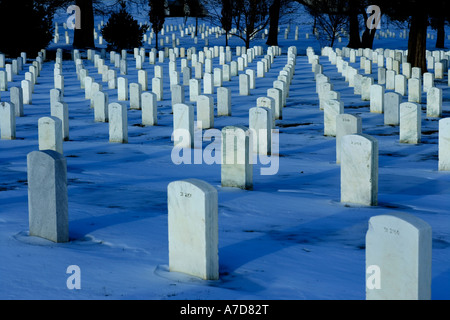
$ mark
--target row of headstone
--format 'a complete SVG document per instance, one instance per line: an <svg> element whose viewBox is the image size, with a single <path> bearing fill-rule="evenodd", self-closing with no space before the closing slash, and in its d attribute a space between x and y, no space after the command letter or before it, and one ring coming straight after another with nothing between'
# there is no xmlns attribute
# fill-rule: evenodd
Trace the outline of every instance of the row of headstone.
<svg viewBox="0 0 450 320"><path fill-rule="evenodd" d="M360 117L344 113L344 106L339 94L333 94L333 87L329 80L329 78L322 73L323 69L320 68L319 57L314 54L313 48L307 48L307 55L310 63L312 64L316 82L316 90L322 103L324 114L324 136L336 137L336 163L341 165L341 202L362 205L375 206L378 202L377 198L378 190L378 143L376 139L368 135L362 134L362 122Z"/></svg>
<svg viewBox="0 0 450 320"><path fill-rule="evenodd" d="M415 100L411 98L407 99L419 102L406 102L402 103L402 94L395 89L395 92L385 92L382 86L372 85L371 90L370 107L371 112L384 113L384 121L385 125L400 125L400 143L418 144L421 139L421 114L420 99ZM427 94L426 117L442 117L442 89L434 87L434 75L431 73L423 73L423 89ZM439 130L439 170L445 171L448 170L447 162L449 158L446 153L446 138L447 134L446 125L447 119L441 119ZM420 97L420 81L422 77L421 71L417 68L413 68L411 77L408 81L414 79L417 92L416 97ZM337 149L341 144L337 143ZM318 80L322 79L319 74ZM404 79L400 82L404 83Z"/></svg>
<svg viewBox="0 0 450 320"><path fill-rule="evenodd" d="M59 48L56 55L57 59L54 69L54 89L50 89L50 116L40 118L38 122L38 138L39 150L29 153L27 163L28 168L29 232L30 236L38 236L56 242L69 242L68 213L67 174L67 167L66 160L63 156L63 141L69 139L68 106L63 100L64 85L61 66L62 58L62 52ZM24 104L31 104L31 92L37 82L38 74L34 73L34 76L21 82L24 93ZM45 53L43 49L40 56L45 62ZM39 71L42 65L38 64L35 69Z"/></svg>
<svg viewBox="0 0 450 320"><path fill-rule="evenodd" d="M118 101L127 101L129 96L127 80L122 77L116 80L114 71L109 70L103 70L103 81L108 81L109 89L117 87L118 91ZM175 88L175 93L172 89L173 104L184 101L180 94L182 88L175 86L179 84L179 75L176 70L174 51L168 51L172 58L169 64L169 69L173 69L170 73L171 89ZM229 80L229 76L227 76L227 65L223 65L225 72L221 74L220 69L216 68L214 74L214 85L210 75L203 80L205 94L212 94L215 87L220 87L223 81ZM163 100L163 87L162 85L163 75L161 66L155 66L155 78L152 79L152 90L157 96L158 101ZM95 83L91 84L87 71L83 67L82 62L77 60L76 65L82 88L85 87L86 93L86 98L89 98L91 88ZM188 67L183 67L183 84L190 84L191 101L195 101L196 93L199 88L199 84L190 80L191 73ZM148 89L147 72L144 70L139 70L138 74L139 82L143 90ZM266 60L263 64L268 72L268 60L273 60L273 52L278 55L280 51L273 48L269 48L267 56L262 61ZM247 50L252 60L254 55L262 52L261 47L257 47ZM135 48L135 58L145 57L145 50ZM89 50L87 55L98 59L97 62L105 68L101 59ZM247 73L253 76L250 85L254 87L254 73L250 69ZM127 53L123 49L120 56L122 59L126 58ZM111 51L111 56L117 57L119 55ZM131 100L132 108L134 108L134 102ZM102 71L99 66L99 73ZM89 81L86 87L86 81ZM197 84L197 90L194 89ZM91 100L91 106L94 104ZM171 64L174 67L170 68Z"/></svg>
<svg viewBox="0 0 450 320"><path fill-rule="evenodd" d="M12 140L16 138L16 117L20 117L24 116L24 105L28 105L32 103L32 93L36 82L45 59L45 50L41 50L36 59L29 68L30 72L25 72L25 79L21 81L21 86L19 87L15 86L10 88L10 102L2 102L0 105L0 135L2 140ZM21 53L21 56L15 60L16 62L12 64L18 66L18 68L13 68L18 74L23 68L25 63L27 63L27 57L26 53ZM7 76L8 72L0 71L0 91L8 91L8 80ZM8 71L8 64L4 64L5 60L5 56L0 53L0 64L4 65Z"/></svg>
<svg viewBox="0 0 450 320"><path fill-rule="evenodd" d="M39 151L30 152L27 157L29 229L29 235L41 237L56 242L69 242L68 213L67 174L67 165L66 160L63 156L63 142L64 138L68 139L68 116L67 104L63 103L60 89L52 89L50 95L50 102L51 116L40 118L38 122L38 137ZM46 57L46 50L41 50L30 68L30 72L25 74L25 80L21 81L22 87L11 87L11 104L16 106L16 115L20 117L20 112L23 112L23 104L32 104L31 95ZM57 55L62 54L59 49ZM25 62L27 55L23 55Z"/></svg>
<svg viewBox="0 0 450 320"><path fill-rule="evenodd" d="M430 226L424 221L410 214L400 212L380 215L371 217L369 221L365 240L366 246L365 264L366 268L366 300L431 300L431 279L432 231ZM179 272L207 280L219 280L218 223L218 197L217 190L208 183L197 178L170 182L167 190L168 198L168 214L169 272Z"/></svg>
<svg viewBox="0 0 450 320"><path fill-rule="evenodd" d="M354 85L356 93L362 93L362 100L370 100L370 111L376 113L384 113L384 123L387 125L400 125L400 143L413 143L415 144L420 142L421 118L420 107L421 95L421 87L420 80L415 77L408 80L409 86L409 102L401 103L403 93L400 91L386 93L385 88L381 85L373 83L373 78L369 77L360 76L357 70L347 65L343 64L341 70L342 75L347 71L349 86ZM427 116L432 117L439 117L442 113L442 99L441 91L432 87L428 96ZM343 107L336 102L327 102L335 107L328 107L328 112L325 112L325 127L325 135L334 135L335 114L343 113ZM319 95L321 95L322 91L331 92L331 84L329 84L327 78L318 74ZM405 88L406 80L404 76L396 76L402 77L401 81L395 81L403 83L403 88ZM414 72L414 74L420 75L420 73ZM330 56L329 50L326 55ZM353 73L349 75L351 69ZM357 85L361 82L361 87ZM360 91L356 90L359 87ZM353 83L351 80L353 76ZM415 112L413 117L413 110Z"/></svg>
<svg viewBox="0 0 450 320"><path fill-rule="evenodd" d="M431 299L431 228L427 223L409 214L395 213L370 218L366 239L366 300L377 300ZM218 199L217 190L206 182L196 179L189 179L170 183L167 190L168 196L168 213L169 271L180 272L207 280L219 280L218 229ZM51 150L33 151L28 155L29 235L41 237L56 242L69 242L67 178L67 166L65 158L60 154Z"/></svg>

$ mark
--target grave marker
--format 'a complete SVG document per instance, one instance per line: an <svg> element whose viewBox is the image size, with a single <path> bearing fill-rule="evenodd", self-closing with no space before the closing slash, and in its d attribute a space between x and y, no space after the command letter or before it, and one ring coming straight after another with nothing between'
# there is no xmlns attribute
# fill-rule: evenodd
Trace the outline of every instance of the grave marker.
<svg viewBox="0 0 450 320"><path fill-rule="evenodd" d="M3 140L14 140L16 137L16 112L14 104L6 102L0 102L0 128L1 132L0 137Z"/></svg>
<svg viewBox="0 0 450 320"><path fill-rule="evenodd" d="M141 99L142 101L142 124L146 126L153 126L157 125L157 95L151 92L144 92Z"/></svg>
<svg viewBox="0 0 450 320"><path fill-rule="evenodd" d="M39 150L52 150L63 154L63 145L62 126L62 122L59 118L55 117L43 117L38 120L38 132Z"/></svg>
<svg viewBox="0 0 450 320"><path fill-rule="evenodd" d="M130 109L139 110L141 109L141 100L142 88L140 84L138 83L130 83L129 87L130 103Z"/></svg>
<svg viewBox="0 0 450 320"><path fill-rule="evenodd" d="M427 117L441 117L442 115L442 105L443 97L442 88L432 87L428 90L427 95L427 110L426 108Z"/></svg>
<svg viewBox="0 0 450 320"><path fill-rule="evenodd" d="M51 116L57 118L61 120L61 125L62 139L66 141L70 140L69 139L69 123L68 104L63 102L57 101L52 105L51 112Z"/></svg>
<svg viewBox="0 0 450 320"><path fill-rule="evenodd" d="M384 111L384 102L385 90L384 86L378 85L372 85L370 91L370 112L375 113L383 113Z"/></svg>
<svg viewBox="0 0 450 320"><path fill-rule="evenodd" d="M128 143L128 126L127 109L127 105L124 103L110 103L108 107L109 129L109 142L114 143Z"/></svg>
<svg viewBox="0 0 450 320"><path fill-rule="evenodd" d="M54 242L69 242L68 204L67 181L67 168L66 159L59 153L52 150L45 150L43 151L35 151L28 154L27 159L27 166L29 226L29 235L44 238Z"/></svg>
<svg viewBox="0 0 450 320"><path fill-rule="evenodd" d="M349 114L337 114L336 117L336 163L340 165L341 159L341 149L342 137L346 135L353 134L362 134L362 119L361 117Z"/></svg>
<svg viewBox="0 0 450 320"><path fill-rule="evenodd" d="M173 106L173 136L174 146L177 148L194 148L194 107L190 105L184 104L177 104Z"/></svg>
<svg viewBox="0 0 450 320"><path fill-rule="evenodd" d="M386 92L384 98L385 101L384 106L384 124L387 125L399 125L400 121L400 106L402 99L401 95L397 93L393 92Z"/></svg>
<svg viewBox="0 0 450 320"><path fill-rule="evenodd" d="M217 89L217 115L220 116L231 116L232 112L231 107L231 89L226 87L220 87L218 88Z"/></svg>
<svg viewBox="0 0 450 320"><path fill-rule="evenodd" d="M336 116L344 113L344 105L342 101L334 100L329 100L325 103L324 112L324 135L327 136L336 136Z"/></svg>
<svg viewBox="0 0 450 320"><path fill-rule="evenodd" d="M375 206L378 202L377 198L378 188L378 141L372 137L364 134L354 134L342 136L341 151L341 202L370 206Z"/></svg>
<svg viewBox="0 0 450 320"><path fill-rule="evenodd" d="M249 128L252 132L253 138L253 152L260 155L270 155L271 153L272 120L273 120L272 110L266 107L254 107L249 109Z"/></svg>
<svg viewBox="0 0 450 320"><path fill-rule="evenodd" d="M406 102L401 104L400 105L400 143L416 144L420 143L421 137L421 108L418 104L410 102Z"/></svg>
<svg viewBox="0 0 450 320"><path fill-rule="evenodd" d="M10 100L13 105L14 105L15 109L15 116L18 117L22 117L24 116L23 99L23 91L21 87L12 87L10 90Z"/></svg>
<svg viewBox="0 0 450 320"><path fill-rule="evenodd" d="M366 287L366 300L431 300L431 267L432 245L432 229L426 222L410 214L399 212L387 214L371 217L369 221L369 226L366 236L366 269L371 266L378 266L380 274L380 280L379 287L373 288ZM366 272L366 283L370 282L369 276Z"/></svg>
<svg viewBox="0 0 450 320"><path fill-rule="evenodd" d="M253 185L253 167L251 153L250 151L253 150L251 139L251 133L248 128L241 126L227 126L222 129L222 149L221 182L222 187L234 187L244 189L252 189Z"/></svg>
<svg viewBox="0 0 450 320"><path fill-rule="evenodd" d="M198 128L204 129L213 128L214 126L214 97L205 95L200 95L197 99L197 124Z"/></svg>
<svg viewBox="0 0 450 320"><path fill-rule="evenodd" d="M181 272L207 280L215 280L219 279L218 245L218 197L216 189L204 181L194 179L170 182L168 189L169 262L169 271Z"/></svg>
<svg viewBox="0 0 450 320"><path fill-rule="evenodd" d="M108 122L109 120L108 116L109 100L109 96L106 92L98 91L94 96L94 121L97 122Z"/></svg>

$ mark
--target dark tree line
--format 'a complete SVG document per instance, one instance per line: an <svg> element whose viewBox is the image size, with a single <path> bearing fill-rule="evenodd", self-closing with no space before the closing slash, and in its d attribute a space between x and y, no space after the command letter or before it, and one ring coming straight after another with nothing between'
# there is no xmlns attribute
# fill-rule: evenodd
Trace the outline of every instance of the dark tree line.
<svg viewBox="0 0 450 320"><path fill-rule="evenodd" d="M377 31L376 29L369 29L365 23L370 15L365 11L369 5L376 5L380 7L383 16L393 22L398 22L408 25L409 32L408 49L408 61L415 67L419 67L426 72L426 54L427 28L430 26L437 31L436 48L444 48L445 42L445 25L450 19L450 3L445 0L430 0L428 1L418 0L320 0L296 0L310 10L313 16L327 14L331 16L344 16L347 20L349 39L348 47L353 48L372 48L375 35ZM361 24L364 30L361 37Z"/></svg>
<svg viewBox="0 0 450 320"><path fill-rule="evenodd" d="M269 26L267 45L278 45L278 28L281 15L289 14L289 6L294 3L303 5L313 18L315 30L322 29L322 33L333 42L340 30L345 29L349 36L348 48L372 48L377 29L368 28L366 22L370 15L366 10L369 5L376 5L380 7L384 19L406 25L409 31L408 50L408 61L415 67L419 67L426 71L426 62L425 58L427 39L427 28L430 26L437 31L436 48L445 48L445 25L450 19L450 2L445 0L356 0L180 0L180 9L185 16L195 17L198 26L198 18L204 17L206 13L211 16L211 21L224 29L227 39L232 30L236 30L233 35L241 38L247 47L255 36ZM56 10L66 8L73 3L81 8L81 29L75 29L74 48L91 48L95 46L93 33L94 25L94 13L111 14L118 4L135 5L149 10L149 21L156 37L163 26L167 12L166 0L120 0L114 1L88 0L34 0L12 1L0 0L0 15L4 16L0 21L0 25L5 23L4 30L10 30L5 36L11 35L11 41L1 41L0 51L15 51L24 49L17 45L17 39L23 39L15 34L24 28L19 25L25 25L29 34L33 34L30 30L29 23L22 23L13 28L10 25L11 21L24 21L23 15L27 13L36 33L27 40L27 48L38 48L43 43L45 47L51 41L53 29L52 16ZM21 16L13 18L14 12Z"/></svg>

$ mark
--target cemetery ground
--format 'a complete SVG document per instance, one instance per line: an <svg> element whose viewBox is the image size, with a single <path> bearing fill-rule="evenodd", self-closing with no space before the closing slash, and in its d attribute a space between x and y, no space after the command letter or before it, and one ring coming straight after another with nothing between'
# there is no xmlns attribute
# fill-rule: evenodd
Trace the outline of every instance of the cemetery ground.
<svg viewBox="0 0 450 320"><path fill-rule="evenodd" d="M370 113L369 101L362 101L326 57L320 56L323 72L341 95L345 112L362 117L362 132L378 140L379 155L378 206L347 205L340 202L340 165L336 163L336 142L334 137L324 136L324 111L320 110L314 77L305 49L311 45L319 56L321 51L314 40L308 40L302 35L300 41L280 41L282 55L276 56L269 72L262 78L256 78L256 86L247 97L239 95L239 81L237 76L222 85L231 89L232 115L214 117L214 129L234 125L249 126L249 108L256 106L257 97L264 97L287 62L287 49L292 45L298 48L295 70L282 120L275 121L279 134L279 171L274 175L260 175L261 163L253 166L253 190L221 187L221 166L216 164L174 164L171 158L173 121L169 82L168 58L161 64L164 69L164 99L158 102L158 126L141 125L141 110L131 110L127 100L128 144L109 143L108 123L94 122L94 112L80 87L73 59L65 59L62 66L65 83L63 100L69 105L70 138L63 143L63 154L67 161L69 216L69 243L56 243L28 235L27 153L38 150L38 119L50 115L50 90L54 88L54 59L45 62L32 96L32 104L24 106L24 116L16 118L16 140L0 140L0 299L253 299L282 299L355 300L366 299L365 238L370 217L395 212L404 212L422 219L432 227L432 299L450 299L450 219L449 212L450 174L438 170L438 118L426 118L426 98L422 103L422 138L419 144L399 143L399 126L384 126L383 114ZM191 178L205 180L218 191L219 280L202 280L180 273L168 271L168 241L167 188L170 182ZM109 102L117 102L117 90L109 89L92 62L83 55L85 68L109 95ZM67 267L77 264L81 271L81 290L69 290ZM450 116L450 90L446 80L436 80L436 86L443 89L443 118ZM133 54L128 53L128 83L137 82L138 77ZM382 45L404 47L407 40L387 39ZM25 71L21 71L8 87L20 86ZM144 66L152 80L155 65L149 65L147 56ZM10 91L1 91L1 101L9 101ZM248 66L256 71L256 63L264 56L258 56ZM211 40L210 45L223 45L223 38ZM189 88L185 85L186 103L196 105L189 102ZM371 75L377 81L377 67ZM214 58L214 66L218 66L218 58Z"/></svg>

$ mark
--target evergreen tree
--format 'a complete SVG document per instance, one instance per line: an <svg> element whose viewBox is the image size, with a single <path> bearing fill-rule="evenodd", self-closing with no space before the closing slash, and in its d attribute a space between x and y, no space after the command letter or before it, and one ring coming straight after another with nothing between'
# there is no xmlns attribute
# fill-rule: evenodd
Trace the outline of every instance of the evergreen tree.
<svg viewBox="0 0 450 320"><path fill-rule="evenodd" d="M156 48L158 51L158 33L160 32L164 25L166 14L166 9L165 2L162 0L149 0L149 5L150 9L149 13L149 17L152 29L155 34L156 44Z"/></svg>
<svg viewBox="0 0 450 320"><path fill-rule="evenodd" d="M119 12L112 14L104 27L103 26L102 33L103 37L108 43L108 49L113 50L131 49L142 46L143 36L148 29L147 25L140 26L137 20L134 19L127 11L123 2L119 11Z"/></svg>

